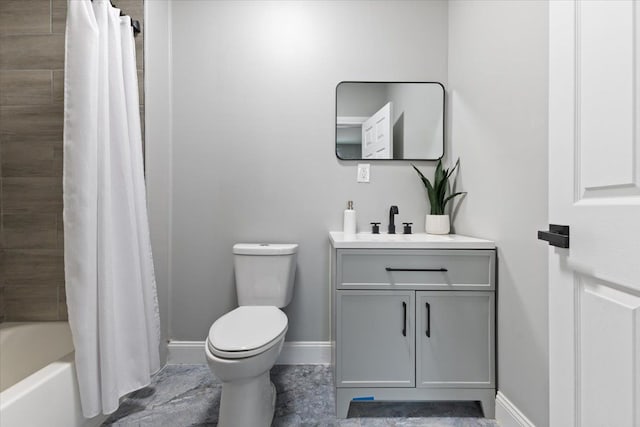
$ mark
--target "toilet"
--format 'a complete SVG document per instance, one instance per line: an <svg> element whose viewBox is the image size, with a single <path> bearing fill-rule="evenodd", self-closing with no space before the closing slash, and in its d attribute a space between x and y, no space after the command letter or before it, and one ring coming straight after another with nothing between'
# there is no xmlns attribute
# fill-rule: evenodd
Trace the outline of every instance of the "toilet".
<svg viewBox="0 0 640 427"><path fill-rule="evenodd" d="M270 371L282 349L288 327L288 317L279 309L288 305L292 297L298 244L235 244L233 249L236 287L239 307L227 313L214 322L210 329L206 342L205 349L208 364L214 375L222 381L222 389L218 425L222 427L235 426L270 426L274 414L276 391L270 380Z"/></svg>

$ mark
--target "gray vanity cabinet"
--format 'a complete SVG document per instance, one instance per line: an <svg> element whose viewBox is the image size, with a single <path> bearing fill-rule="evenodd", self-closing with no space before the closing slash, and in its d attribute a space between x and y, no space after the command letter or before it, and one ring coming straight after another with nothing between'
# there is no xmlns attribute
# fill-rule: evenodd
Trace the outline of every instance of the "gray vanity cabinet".
<svg viewBox="0 0 640 427"><path fill-rule="evenodd" d="M336 385L346 387L415 387L415 377L414 291L355 291L345 290L337 292L337 314L340 327L337 332L337 360Z"/></svg>
<svg viewBox="0 0 640 427"><path fill-rule="evenodd" d="M494 325L494 293L481 291L418 291L416 298L416 315L418 320L416 328L416 367L417 387L444 388L494 388L495 382L493 353L495 348Z"/></svg>
<svg viewBox="0 0 640 427"><path fill-rule="evenodd" d="M337 417L345 418L352 399L392 401L464 400L481 402L486 417L493 417L495 409L495 252L492 242L479 244L479 249L467 246L456 249L387 247L349 247L360 243L339 240L333 235L334 247L332 252L333 338L333 361L335 372ZM427 244L433 238L425 236ZM459 241L465 237L455 236Z"/></svg>

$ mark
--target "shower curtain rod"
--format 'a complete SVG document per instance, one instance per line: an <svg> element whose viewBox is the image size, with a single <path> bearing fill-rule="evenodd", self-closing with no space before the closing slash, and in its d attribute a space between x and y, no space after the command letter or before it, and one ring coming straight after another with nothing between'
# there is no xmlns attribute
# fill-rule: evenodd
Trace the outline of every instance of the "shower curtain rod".
<svg viewBox="0 0 640 427"><path fill-rule="evenodd" d="M131 25L133 29L134 35L134 37L138 35L141 31L141 26L139 21L132 18L131 19ZM109 1L112 7L117 8L114 4L112 0ZM124 16L126 15L120 8L120 16Z"/></svg>

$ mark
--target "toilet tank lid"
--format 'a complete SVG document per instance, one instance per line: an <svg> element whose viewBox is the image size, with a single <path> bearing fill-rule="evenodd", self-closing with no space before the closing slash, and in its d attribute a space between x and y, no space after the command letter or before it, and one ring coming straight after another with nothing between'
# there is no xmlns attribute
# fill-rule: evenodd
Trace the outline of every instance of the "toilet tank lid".
<svg viewBox="0 0 640 427"><path fill-rule="evenodd" d="M261 243L240 243L233 246L233 253L241 255L284 255L297 253L298 244L283 244Z"/></svg>

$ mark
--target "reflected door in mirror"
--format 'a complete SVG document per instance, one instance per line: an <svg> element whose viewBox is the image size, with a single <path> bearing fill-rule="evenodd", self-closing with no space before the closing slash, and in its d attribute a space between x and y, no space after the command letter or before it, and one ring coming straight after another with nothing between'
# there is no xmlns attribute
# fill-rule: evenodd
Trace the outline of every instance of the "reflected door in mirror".
<svg viewBox="0 0 640 427"><path fill-rule="evenodd" d="M362 127L362 159L391 159L393 151L393 137L391 125L392 107L392 102L386 104L372 116L363 122Z"/></svg>
<svg viewBox="0 0 640 427"><path fill-rule="evenodd" d="M342 82L336 88L336 154L341 160L380 159L407 160L436 160L444 155L444 87L438 82Z"/></svg>

